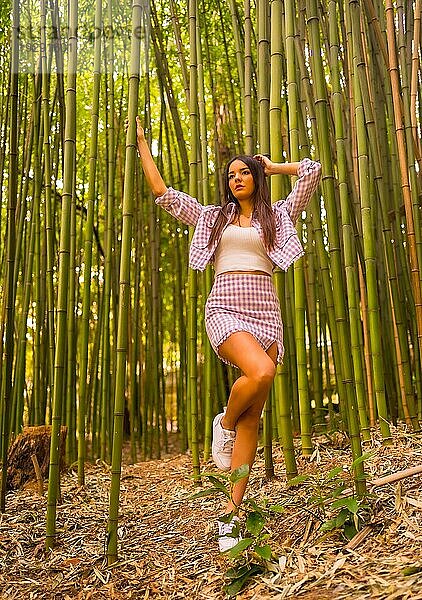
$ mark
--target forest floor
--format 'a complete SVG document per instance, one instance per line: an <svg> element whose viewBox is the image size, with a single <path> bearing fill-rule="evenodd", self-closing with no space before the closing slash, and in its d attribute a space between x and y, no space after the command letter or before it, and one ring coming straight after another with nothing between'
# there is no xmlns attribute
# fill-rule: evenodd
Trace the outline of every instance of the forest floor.
<svg viewBox="0 0 422 600"><path fill-rule="evenodd" d="M48 556L44 550L46 496L37 495L35 486L7 493L7 510L0 518L0 597L10 599L134 599L138 600L157 599L224 599L224 573L234 562L218 552L215 521L220 509L220 500L214 497L190 499L196 488L191 477L191 461L188 455L170 454L161 459L124 466L122 473L119 536L119 561L109 568L105 557L110 475L110 468L102 462L87 466L86 486L78 489L76 472L70 471L62 476L62 499L57 509L58 545ZM332 515L328 500L325 515L310 497L330 470L340 465L346 478L351 459L347 441L340 433L316 436L313 458L297 456L298 472L311 474L314 488L309 483L287 488L281 449L274 448L276 478L266 481L261 451L252 473L249 494L258 502L264 499L284 505L285 511L267 522L268 542L277 558L272 562L271 571L255 577L237 597L243 600L298 598L305 600L382 599L422 600L422 474L371 490L362 533L350 544L339 529L324 533L320 529L321 523ZM378 439L373 440L374 455L364 465L370 481L377 477L422 464L422 435L408 435L403 428L395 431L392 446L382 446ZM333 490L327 482L322 496ZM210 462L203 466L208 471L214 470Z"/></svg>

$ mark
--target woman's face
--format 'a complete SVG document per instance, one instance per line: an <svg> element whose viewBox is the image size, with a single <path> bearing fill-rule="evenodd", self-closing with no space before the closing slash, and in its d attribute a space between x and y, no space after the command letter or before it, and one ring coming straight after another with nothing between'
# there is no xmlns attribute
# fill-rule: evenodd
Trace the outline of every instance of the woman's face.
<svg viewBox="0 0 422 600"><path fill-rule="evenodd" d="M242 161L236 158L230 165L228 171L228 182L231 192L238 201L247 200L251 199L255 190L255 183L251 172L248 166Z"/></svg>

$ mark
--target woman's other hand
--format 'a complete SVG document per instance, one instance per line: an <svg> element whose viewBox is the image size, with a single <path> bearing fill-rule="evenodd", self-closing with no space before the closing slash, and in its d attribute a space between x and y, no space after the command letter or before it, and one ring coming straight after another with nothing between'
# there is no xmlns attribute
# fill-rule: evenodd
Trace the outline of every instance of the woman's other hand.
<svg viewBox="0 0 422 600"><path fill-rule="evenodd" d="M261 164L264 170L265 176L269 176L273 174L273 167L274 163L266 156L261 154L257 154L252 157L255 159Z"/></svg>
<svg viewBox="0 0 422 600"><path fill-rule="evenodd" d="M277 175L277 174L293 176L297 176L300 163L298 162L291 163L287 162L283 163L275 163L266 156L261 154L258 154L253 157L261 164L264 169L265 176Z"/></svg>

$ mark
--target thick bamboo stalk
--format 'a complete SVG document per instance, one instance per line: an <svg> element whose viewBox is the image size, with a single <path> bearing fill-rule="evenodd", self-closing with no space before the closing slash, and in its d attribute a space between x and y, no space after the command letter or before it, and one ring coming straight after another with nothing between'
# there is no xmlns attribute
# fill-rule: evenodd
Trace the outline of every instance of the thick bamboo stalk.
<svg viewBox="0 0 422 600"><path fill-rule="evenodd" d="M203 204L207 206L210 202L209 175L209 170L207 150L208 145L207 134L207 121L206 110L204 68L199 17L197 20L197 33L196 38L198 58L198 101L200 133L201 173L201 195ZM203 402L203 453L205 462L209 458L211 451L211 439L213 412L213 351L205 331L203 321L202 333L204 357L203 392L202 396ZM202 277L202 292L203 298L207 298L212 286L212 274L211 267L208 267Z"/></svg>
<svg viewBox="0 0 422 600"><path fill-rule="evenodd" d="M412 205L412 197L409 180L406 153L406 142L404 134L402 109L400 95L400 84L396 52L396 46L394 30L394 12L391 0L386 0L387 37L387 41L389 61L389 71L393 93L394 115L398 150L399 154L399 165L406 218L407 230L407 235L412 287L414 298L416 313L417 335L419 347L419 353L422 354L422 298L420 276L420 270L418 259L417 242L421 235L420 231L416 235L415 228L415 221L414 212L418 207Z"/></svg>
<svg viewBox="0 0 422 600"><path fill-rule="evenodd" d="M94 206L96 191L96 175L97 171L98 143L99 100L100 92L101 62L102 0L96 0L94 31L94 54L93 77L93 89L91 119L91 138L89 150L89 171L87 209L87 213L84 236L83 278L84 284L83 288L82 315L80 338L79 400L78 407L78 482L80 486L84 485L85 479L84 463L86 455L85 436L85 425L87 401L88 346L89 338L89 323L91 306L91 278Z"/></svg>
<svg viewBox="0 0 422 600"><path fill-rule="evenodd" d="M304 455L310 455L312 451L312 444L311 437L312 433L311 410L308 389L307 366L307 357L305 335L305 286L303 261L297 261L294 265L294 292L295 314L294 328L296 343L297 371L302 451ZM295 57L295 44L296 14L294 2L285 2L285 25L287 72L287 90L288 98L289 138L290 144L289 153L291 162L296 162L300 161L299 150L299 126L298 122L299 112L297 77Z"/></svg>
<svg viewBox="0 0 422 600"><path fill-rule="evenodd" d="M50 143L51 129L50 125L49 80L48 66L46 52L47 29L45 0L41 0L41 53L42 81L42 100L44 143L43 147L44 167L44 193L45 197L44 210L44 221L46 252L46 283L47 305L48 351L48 378L50 385L48 400L52 399L54 383L55 326L55 321L54 302L55 304L53 275L54 267L54 240L52 206L51 196L52 192L51 144Z"/></svg>
<svg viewBox="0 0 422 600"><path fill-rule="evenodd" d="M244 90L244 104L245 126L245 153L248 155L252 155L254 146L253 125L253 111L252 88L252 72L253 68L252 63L252 49L251 45L252 29L250 0L244 0L244 53L245 57L244 64L245 74L244 79L245 83Z"/></svg>
<svg viewBox="0 0 422 600"><path fill-rule="evenodd" d="M117 560L117 535L121 466L123 438L123 425L125 401L126 368L128 348L128 318L130 298L130 283L129 279L132 236L134 178L136 155L136 122L140 66L140 52L139 25L145 19L144 4L141 0L133 0L132 9L132 25L128 112L129 124L126 139L126 157L123 204L122 243L119 278L119 302L116 373L112 464L109 517L108 524L108 540L107 549L108 563L111 564Z"/></svg>
<svg viewBox="0 0 422 600"><path fill-rule="evenodd" d="M2 421L1 444L2 473L0 495L0 511L4 513L5 507L8 442L9 438L9 426L12 392L12 376L14 349L14 309L15 287L14 270L16 234L15 225L15 216L18 180L18 84L19 62L19 0L14 0L12 7L11 74L10 99L9 144L9 170L7 216L7 236L6 263L4 305L5 342L2 365L3 371L0 391L1 395Z"/></svg>
<svg viewBox="0 0 422 600"><path fill-rule="evenodd" d="M34 279L33 297L35 324L33 335L33 374L32 397L34 412L34 424L39 425L43 422L41 411L41 398L40 381L41 359L40 355L42 310L41 289L40 236L40 214L41 192L41 184L42 178L40 156L40 145L42 138L40 103L34 93L34 112L35 120L34 134L36 142L34 145L34 184L33 188L34 200L32 217L34 228L34 257L33 261L34 271L33 275Z"/></svg>
<svg viewBox="0 0 422 600"><path fill-rule="evenodd" d="M105 225L105 248L104 267L103 308L101 352L101 371L103 375L101 379L100 393L101 397L99 401L101 413L105 418L101 419L99 436L100 442L100 453L104 460L106 456L107 432L109 398L114 387L112 362L112 352L114 339L110 325L110 320L112 313L115 321L116 314L112 302L112 279L114 238L114 213L116 188L115 119L114 68L114 43L112 35L105 47L105 61L107 72L107 86L106 90L110 112L110 118L108 118L106 133L106 150L107 166L106 173L107 183ZM108 23L113 23L113 8L110 1L107 8Z"/></svg>
<svg viewBox="0 0 422 600"><path fill-rule="evenodd" d="M412 67L410 93L410 107L412 131L415 145L417 146L419 158L419 164L421 167L421 162L420 158L422 154L422 149L420 131L420 125L418 133L418 122L416 109L417 103L418 79L418 71L420 74L420 64L418 50L418 40L420 40L421 32L421 15L422 9L421 4L421 0L416 0L414 12L413 46L412 51Z"/></svg>
<svg viewBox="0 0 422 600"><path fill-rule="evenodd" d="M64 157L63 193L62 198L59 261L59 275L57 309L57 331L55 361L54 390L52 400L52 423L47 513L46 534L46 548L50 549L54 546L56 535L56 512L59 487L59 457L60 431L62 412L62 402L64 386L64 376L66 351L67 309L70 251L70 214L75 180L74 175L76 136L76 79L77 57L77 30L78 4L77 0L72 0L69 5L69 25L68 46L69 50L68 67L68 85L66 93L66 121Z"/></svg>
<svg viewBox="0 0 422 600"><path fill-rule="evenodd" d="M269 112L269 103L270 85L268 76L270 60L268 18L269 4L264 0L258 0L257 4L258 24L258 105L259 127L258 133L259 143L259 151L263 154L269 153L270 147Z"/></svg>
<svg viewBox="0 0 422 600"><path fill-rule="evenodd" d="M71 198L70 215L69 272L67 302L67 332L66 336L67 342L67 349L65 375L65 391L64 402L66 411L64 421L67 426L68 430L66 438L66 459L69 464L74 463L76 456L76 348L76 315L75 315L77 303L76 280L76 196L76 153L75 151L73 172L75 179L73 186L73 193Z"/></svg>
<svg viewBox="0 0 422 600"><path fill-rule="evenodd" d="M359 309L356 303L357 292L355 288L356 276L356 251L354 243L347 183L347 160L345 149L342 103L342 96L339 72L339 43L337 25L336 4L333 0L330 4L330 43L331 47L330 58L331 77L333 88L333 101L337 157L340 200L341 204L343 241L345 258L346 284L348 293L348 303L351 338L351 344L356 390L357 403L359 414L361 432L364 440L370 440L370 435L365 400L365 391L363 383L364 375L359 337L359 331L361 324Z"/></svg>
<svg viewBox="0 0 422 600"><path fill-rule="evenodd" d="M199 481L200 465L199 454L198 405L197 382L198 378L197 363L197 292L198 288L197 275L196 271L190 270L188 281L188 349L187 353L188 363L188 399L190 410L188 417L191 421L191 441L193 468L194 477ZM198 107L198 75L197 71L198 65L196 37L197 4L196 0L189 0L189 28L190 50L190 117L189 121L190 125L189 186L189 194L194 197L198 197L198 150L199 130Z"/></svg>
<svg viewBox="0 0 422 600"><path fill-rule="evenodd" d="M312 68L314 72L317 102L316 107L316 114L321 133L318 137L318 144L320 156L324 171L323 184L324 198L327 214L327 221L330 246L334 308L335 317L342 346L340 364L336 364L341 370L341 375L344 379L346 408L348 427L351 440L352 452L355 461L362 454L357 410L355 389L353 383L353 367L350 355L350 328L347 316L347 304L344 292L344 285L340 243L338 228L336 227L337 213L333 175L333 163L329 135L329 116L327 104L326 82L324 78L317 13L315 0L309 0L307 4L308 10L308 22L310 29L311 46L313 50ZM356 487L359 494L364 493L365 485L360 476L363 470L361 464L355 470L355 477Z"/></svg>

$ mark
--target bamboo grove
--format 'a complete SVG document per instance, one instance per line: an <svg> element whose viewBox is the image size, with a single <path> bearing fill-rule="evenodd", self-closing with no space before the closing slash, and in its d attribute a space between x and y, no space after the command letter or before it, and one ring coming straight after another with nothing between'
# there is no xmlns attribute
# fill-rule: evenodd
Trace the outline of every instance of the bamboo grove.
<svg viewBox="0 0 422 600"><path fill-rule="evenodd" d="M378 430L386 445L391 439L390 425L403 420L410 431L418 431L422 417L421 182L421 0L326 0L244 0L133 1L132 6L110 1L42 0L20 4L17 0L0 8L0 178L0 262L1 442L3 473L0 507L5 510L6 457L10 441L27 425L52 424L46 543L51 548L56 538L60 425L67 425L66 463L77 466L80 486L84 484L84 461L98 458L111 463L109 562L116 560L118 505L123 442L129 441L131 461L159 456L168 449L169 434L177 431L181 450L191 449L195 476L210 454L211 417L226 403L228 386L237 374L217 360L204 333L203 308L212 280L211 267L203 274L188 270L187 259L190 232L156 206L144 182L136 152L136 114L141 115L155 158L169 185L189 192L205 204L220 202L224 162L235 153L269 153L274 161L299 160L307 155L323 163L323 181L298 227L307 254L288 271L274 274L283 312L286 353L265 410L263 434L267 476L274 472L271 449L274 440L282 444L288 478L297 474L293 437L300 436L302 454L311 454L313 431L347 431L355 460L371 442L371 433ZM274 200L287 196L293 182L272 178L271 195ZM357 493L365 493L361 463L355 470Z"/></svg>

